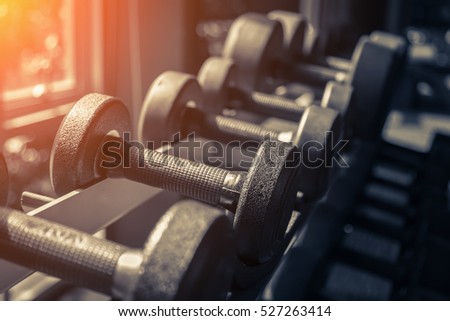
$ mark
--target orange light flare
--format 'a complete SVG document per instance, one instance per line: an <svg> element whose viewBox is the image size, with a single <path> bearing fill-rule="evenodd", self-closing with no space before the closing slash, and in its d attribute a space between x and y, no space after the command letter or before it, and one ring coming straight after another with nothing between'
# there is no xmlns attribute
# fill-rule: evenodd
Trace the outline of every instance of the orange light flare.
<svg viewBox="0 0 450 321"><path fill-rule="evenodd" d="M45 1L33 0L0 0L0 92L10 89L29 85L36 81L36 75L43 72L48 72L52 65L48 62L52 57L52 50L57 49L59 40L57 36L60 30L60 22L59 13L63 0L49 0Z"/></svg>

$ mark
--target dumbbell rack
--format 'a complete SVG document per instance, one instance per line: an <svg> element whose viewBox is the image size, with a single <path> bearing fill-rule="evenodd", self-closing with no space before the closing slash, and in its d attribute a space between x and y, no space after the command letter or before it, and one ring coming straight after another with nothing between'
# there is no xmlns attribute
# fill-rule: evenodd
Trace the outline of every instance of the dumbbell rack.
<svg viewBox="0 0 450 321"><path fill-rule="evenodd" d="M450 242L448 231L450 227L448 200L448 184L450 177L450 137L437 135L432 147L428 153L417 152L385 142L371 147L360 145L352 152L354 161L348 169L343 170L332 186L326 199L318 205L311 215L308 227L287 254L264 294L264 299L361 300L424 300L449 299L448 264L445 259L450 252Z"/></svg>
<svg viewBox="0 0 450 321"><path fill-rule="evenodd" d="M242 299L319 299L423 299L448 297L450 285L442 282L448 267L448 262L438 259L442 253L450 253L450 242L447 231L450 226L448 215L448 195L450 138L438 136L430 153L419 153L381 141L352 141L351 148L346 155L350 167L337 170L337 175L326 197L313 208L303 229L297 230L299 223L305 217L295 215L287 234L286 251L275 273L244 289L234 287L229 298L233 300ZM122 179L107 179L98 182L81 191L72 192L32 211L28 215L36 215L93 234L106 228L125 216L133 215L146 216L146 231L152 228L167 208L180 198L175 194ZM34 272L0 259L0 293L4 293ZM252 122L258 123L257 118L250 117ZM276 126L291 129L289 125Z"/></svg>
<svg viewBox="0 0 450 321"><path fill-rule="evenodd" d="M448 229L450 225L445 193L450 173L448 166L450 159L450 137L437 136L431 150L427 153L417 152L385 142L370 144L360 142L352 146L352 150L345 156L351 167L341 170L326 198L318 204L309 217L306 228L298 232L293 243L273 277L266 278L245 291L236 290L230 299L256 298L273 299L432 299L448 297L448 285L444 283L446 267L439 263L439 256L449 251ZM82 191L70 193L28 214L43 217L91 233L101 230L127 214L146 215L149 207L155 213L162 213L180 197L175 194L121 179L106 179ZM1 278L0 291L4 292L33 272L5 261L0 261ZM148 229L158 220L159 215L153 214ZM131 196L125 200L121 196L126 192Z"/></svg>

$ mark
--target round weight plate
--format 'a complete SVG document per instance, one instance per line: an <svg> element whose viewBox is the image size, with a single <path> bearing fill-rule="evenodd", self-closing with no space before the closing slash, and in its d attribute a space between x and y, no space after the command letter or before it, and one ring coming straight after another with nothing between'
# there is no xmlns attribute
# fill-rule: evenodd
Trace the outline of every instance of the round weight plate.
<svg viewBox="0 0 450 321"><path fill-rule="evenodd" d="M172 71L168 71L160 75L152 84L149 89L141 109L138 126L138 139L145 144L152 142L155 149L160 146L165 142L171 142L176 134L181 134L183 120L186 109L191 104L197 108L202 109L202 90L196 79L193 75Z"/></svg>
<svg viewBox="0 0 450 321"><path fill-rule="evenodd" d="M79 100L65 117L60 126L55 138L50 161L50 173L51 179L55 192L59 195L64 194L93 182L98 178L96 159L99 151L104 140L107 135L113 132L121 136L126 132L130 132L130 117L126 106L119 99L104 95L98 94L88 94Z"/></svg>
<svg viewBox="0 0 450 321"><path fill-rule="evenodd" d="M235 84L237 79L237 75L235 66L232 60L228 58L216 57L209 57L202 65L197 77L198 81L202 88L203 92L203 105L206 113L213 114L221 114L226 105L229 100L229 88Z"/></svg>
<svg viewBox="0 0 450 321"><path fill-rule="evenodd" d="M293 138L293 142L301 153L302 157L301 165L299 171L299 182L298 189L303 193L306 200L316 200L323 196L328 188L331 170L333 145L337 143L341 138L342 134L342 121L339 113L332 109L324 108L312 105L304 112L300 121L298 129Z"/></svg>
<svg viewBox="0 0 450 321"><path fill-rule="evenodd" d="M354 116L355 112L354 107L356 107L352 103L353 91L353 87L350 85L345 83L341 83L334 81L329 81L325 87L322 98L321 102L321 106L326 108L330 108L336 111L341 115L342 119L342 124L344 133L344 137L348 137L351 133L354 123Z"/></svg>
<svg viewBox="0 0 450 321"><path fill-rule="evenodd" d="M261 145L248 172L241 191L234 220L234 225L237 236L237 249L239 257L246 258L245 263L252 265L265 263L279 251L290 219L293 211L298 187L296 181L298 153L292 144L266 140Z"/></svg>
<svg viewBox="0 0 450 321"><path fill-rule="evenodd" d="M6 162L2 154L0 154L0 206L4 206L7 204L9 191L9 175Z"/></svg>
<svg viewBox="0 0 450 321"><path fill-rule="evenodd" d="M238 87L248 92L255 90L263 90L272 89L267 83L267 76L271 75L272 62L280 59L283 52L283 32L281 24L277 21L270 20L265 15L253 13L247 13L237 18L232 25L226 39L222 56L233 59L237 67L238 79Z"/></svg>
<svg viewBox="0 0 450 321"><path fill-rule="evenodd" d="M274 10L267 15L269 19L278 21L282 24L284 35L284 47L287 53L291 59L301 56L303 56L304 44L306 36L307 23L305 18L298 13L280 10Z"/></svg>
<svg viewBox="0 0 450 321"><path fill-rule="evenodd" d="M353 55L352 60L354 67L349 73L349 83L354 87L354 95L353 100L355 112L355 125L353 130L354 136L366 139L371 139L379 136L384 123L389 105L388 99L394 85L392 82L392 74L395 70L394 66L396 62L396 51L388 47L373 42L367 37L361 37Z"/></svg>
<svg viewBox="0 0 450 321"><path fill-rule="evenodd" d="M231 223L222 210L191 200L185 200L175 204L166 212L150 235L143 249L144 255L143 272L137 283L137 288L135 292L135 299L156 300L224 300L229 290L232 280L235 250L233 233Z"/></svg>

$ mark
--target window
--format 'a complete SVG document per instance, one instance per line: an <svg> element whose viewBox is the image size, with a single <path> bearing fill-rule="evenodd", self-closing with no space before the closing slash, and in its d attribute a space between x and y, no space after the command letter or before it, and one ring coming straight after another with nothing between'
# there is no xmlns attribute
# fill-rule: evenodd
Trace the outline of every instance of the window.
<svg viewBox="0 0 450 321"><path fill-rule="evenodd" d="M94 13L93 7L98 6L99 1L71 0L0 0L0 38L2 43L0 53L0 105L3 109L5 118L20 116L73 101L90 89L93 69L89 67L92 63L92 40L95 34ZM97 25L102 25L99 18Z"/></svg>

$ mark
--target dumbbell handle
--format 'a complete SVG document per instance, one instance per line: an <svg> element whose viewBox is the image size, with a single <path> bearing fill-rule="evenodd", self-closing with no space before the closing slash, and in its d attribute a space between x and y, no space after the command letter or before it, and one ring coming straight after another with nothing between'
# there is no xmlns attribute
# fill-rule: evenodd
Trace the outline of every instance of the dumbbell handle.
<svg viewBox="0 0 450 321"><path fill-rule="evenodd" d="M353 69L356 67L355 54L360 48L359 46L366 40L378 47L382 47L386 50L393 50L399 60L404 55L406 46L404 40L400 37L390 34L378 31L373 31L369 37L363 36L359 41L356 47L351 60L335 57L326 57L325 67L318 64L310 64L294 62L295 63L283 62L288 65L281 67L286 70L287 70L291 78L300 80L311 81L318 84L322 84L328 81L346 82L353 85Z"/></svg>
<svg viewBox="0 0 450 321"><path fill-rule="evenodd" d="M186 117L189 121L184 122L187 124L185 129L186 133L197 132L203 136L221 141L231 142L235 140L248 142L258 144L268 138L274 141L292 142L291 141L293 134L292 132L283 132L267 129L259 125L244 121L220 115L208 115L197 109L189 108L186 113Z"/></svg>
<svg viewBox="0 0 450 321"><path fill-rule="evenodd" d="M329 81L344 82L348 81L349 70L346 71L338 70L318 65L310 64L297 63L293 66L287 66L286 69L292 79L297 79L300 81L312 82L316 84L324 84Z"/></svg>
<svg viewBox="0 0 450 321"><path fill-rule="evenodd" d="M100 239L68 227L39 218L29 216L17 211L6 209L0 209L0 257L32 269L51 275L78 286L84 287L110 295L113 289L114 279L114 274L120 258L123 254L134 250L112 242Z"/></svg>
<svg viewBox="0 0 450 321"><path fill-rule="evenodd" d="M233 212L235 212L246 173L242 172L234 172L192 161L161 153L141 146L137 147L132 147L129 143L114 137L109 137L106 141L118 143L121 147L123 163L112 166L109 160L105 158L105 152L99 159L100 170L106 170L106 174L112 177L123 177L137 182L171 191L214 205L218 205Z"/></svg>
<svg viewBox="0 0 450 321"><path fill-rule="evenodd" d="M292 100L281 97L282 96L273 95L257 91L254 91L248 94L244 93L241 89L234 87L229 88L230 94L230 99L235 100L242 101L246 110L257 113L261 113L270 116L279 117L281 113L286 119L299 119L308 106L301 105Z"/></svg>

